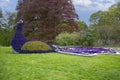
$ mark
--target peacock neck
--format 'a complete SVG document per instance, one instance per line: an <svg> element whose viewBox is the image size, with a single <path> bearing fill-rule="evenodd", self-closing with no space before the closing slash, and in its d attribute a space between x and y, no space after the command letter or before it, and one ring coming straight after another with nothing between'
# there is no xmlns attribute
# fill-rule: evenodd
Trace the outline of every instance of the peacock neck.
<svg viewBox="0 0 120 80"><path fill-rule="evenodd" d="M23 23L19 23L16 30L14 37L14 39L26 40L26 39L22 32L23 28L24 23L23 25Z"/></svg>
<svg viewBox="0 0 120 80"><path fill-rule="evenodd" d="M23 44L27 42L28 40L27 41L22 32L22 31L24 23L23 25L23 23L19 23L17 27L16 31L11 42L11 45L15 51L20 52L21 50L21 46L22 48Z"/></svg>

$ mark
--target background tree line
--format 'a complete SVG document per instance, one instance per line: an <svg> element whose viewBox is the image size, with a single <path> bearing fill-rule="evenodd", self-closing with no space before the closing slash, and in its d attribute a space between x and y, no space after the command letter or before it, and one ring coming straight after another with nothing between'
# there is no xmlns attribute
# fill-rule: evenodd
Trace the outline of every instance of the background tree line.
<svg viewBox="0 0 120 80"><path fill-rule="evenodd" d="M119 43L120 37L120 2L117 3L113 5L106 11L99 11L95 13L93 13L90 17L90 26L88 27L85 22L79 20L74 8L73 3L72 5L71 0L67 0L65 1L61 0L59 3L59 0L52 0L43 4L44 1L34 0L32 2L29 0L18 0L17 11L17 13L6 12L5 16L4 14L3 16L1 9L0 12L0 45L7 46L9 46L11 38L14 32L14 28L16 24L16 23L19 19L23 19L25 21L24 34L27 39L41 40L45 42L52 42L53 44L64 45L68 45L87 46L116 46L120 45L120 41ZM53 9L53 11L50 10ZM41 5L43 6L38 6ZM50 6L45 6L48 5ZM68 9L68 13L67 11Z"/></svg>
<svg viewBox="0 0 120 80"><path fill-rule="evenodd" d="M98 44L101 45L108 45L115 46L120 45L120 2L117 3L113 5L106 11L99 11L95 13L93 13L90 17L91 27L95 29L99 34L99 38L98 42L99 40Z"/></svg>
<svg viewBox="0 0 120 80"><path fill-rule="evenodd" d="M1 45L4 46L10 46L10 42L14 31L14 27L16 23L16 13L8 12L6 11L4 15L3 14L1 8L0 11L0 47Z"/></svg>
<svg viewBox="0 0 120 80"><path fill-rule="evenodd" d="M60 45L70 45L85 46L119 46L120 44L120 2L119 2L115 4L110 7L109 8L107 11L100 11L96 12L91 15L89 21L90 19L90 26L86 28L80 29L82 30L76 33L62 33L58 35L56 39L56 43Z"/></svg>

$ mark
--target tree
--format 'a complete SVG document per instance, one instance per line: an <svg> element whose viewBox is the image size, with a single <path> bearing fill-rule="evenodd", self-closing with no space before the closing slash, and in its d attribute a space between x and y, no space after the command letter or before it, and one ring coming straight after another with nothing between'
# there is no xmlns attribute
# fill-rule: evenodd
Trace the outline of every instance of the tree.
<svg viewBox="0 0 120 80"><path fill-rule="evenodd" d="M0 26L1 28L2 21L3 13L2 15L2 10L0 8Z"/></svg>
<svg viewBox="0 0 120 80"><path fill-rule="evenodd" d="M96 31L98 31L100 35L100 40L102 40L102 43L105 45L113 45L111 46L115 45L119 45L120 44L119 39L120 41L120 33L119 35L120 31L120 2L117 3L111 6L108 10L109 11L99 11L95 13L93 13L90 17L90 19L91 25L95 27Z"/></svg>
<svg viewBox="0 0 120 80"><path fill-rule="evenodd" d="M115 27L111 26L105 25L107 26L103 25L105 26L99 26L95 27L95 29L99 34L100 37L99 42L100 44L98 45L104 45L102 46L107 45L113 45L114 43L114 36L117 34L114 34L115 29L113 28Z"/></svg>
<svg viewBox="0 0 120 80"><path fill-rule="evenodd" d="M53 42L55 38L55 36L64 31L72 32L75 31L79 31L79 27L76 23L75 20L78 19L78 15L75 13L75 9L72 3L72 0L18 0L18 4L17 9L18 13L17 17L18 21L19 19L23 19L25 23L24 32L25 36L29 39L35 39L47 42ZM68 25L63 25L63 24L67 24Z"/></svg>
<svg viewBox="0 0 120 80"><path fill-rule="evenodd" d="M118 26L119 24L120 26L120 2L119 2L115 4L110 7L108 12L111 14L111 18L113 22L111 22Z"/></svg>
<svg viewBox="0 0 120 80"><path fill-rule="evenodd" d="M78 25L79 25L81 30L83 30L87 28L88 27L86 23L83 21L78 20L76 21Z"/></svg>
<svg viewBox="0 0 120 80"><path fill-rule="evenodd" d="M92 25L98 26L103 25L108 25L109 24L110 25L112 20L110 16L111 16L109 12L105 11L99 11L95 13L93 13L90 17L91 26Z"/></svg>
<svg viewBox="0 0 120 80"><path fill-rule="evenodd" d="M13 29L16 23L16 18L17 14L13 12L10 12L6 11L4 15L1 19L1 24L0 24L2 28L8 29L9 30Z"/></svg>
<svg viewBox="0 0 120 80"><path fill-rule="evenodd" d="M5 15L1 18L0 31L0 45L5 46L10 46L10 42L12 37L12 35L14 31L14 29L13 29L15 25L16 21L16 13L6 12L6 14L3 14Z"/></svg>
<svg viewBox="0 0 120 80"><path fill-rule="evenodd" d="M85 28L87 29L79 32L79 37L78 44L81 46L95 46L97 42L98 36L98 35L96 31L97 30L95 30L90 27L87 27L89 28Z"/></svg>
<svg viewBox="0 0 120 80"><path fill-rule="evenodd" d="M0 8L0 18L2 18L2 10Z"/></svg>
<svg viewBox="0 0 120 80"><path fill-rule="evenodd" d="M103 25L116 25L120 24L120 10L119 12L120 8L120 2L119 2L115 4L110 7L108 11L99 11L95 13L93 13L90 17L90 21L92 25L100 25L98 26Z"/></svg>

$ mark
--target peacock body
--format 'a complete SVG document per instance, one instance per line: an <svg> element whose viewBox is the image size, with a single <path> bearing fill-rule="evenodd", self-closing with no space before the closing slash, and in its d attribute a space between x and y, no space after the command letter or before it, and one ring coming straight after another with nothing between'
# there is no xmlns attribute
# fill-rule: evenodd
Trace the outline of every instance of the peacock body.
<svg viewBox="0 0 120 80"><path fill-rule="evenodd" d="M54 48L50 45L49 45L46 43L40 41L32 41L26 39L22 32L24 24L25 23L19 23L17 26L16 32L15 33L11 41L11 44L12 48L15 52L22 53L36 53L49 52L54 52ZM26 46L28 47L24 49L22 48L25 47L28 43L33 45ZM41 49L45 46L49 47L46 49ZM37 46L36 43L36 42L37 42ZM35 48L36 47L38 48Z"/></svg>

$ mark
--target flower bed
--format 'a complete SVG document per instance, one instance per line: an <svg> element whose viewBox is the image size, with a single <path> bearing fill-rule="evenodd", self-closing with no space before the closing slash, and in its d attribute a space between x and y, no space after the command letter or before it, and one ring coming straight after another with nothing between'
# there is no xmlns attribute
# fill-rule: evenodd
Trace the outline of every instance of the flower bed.
<svg viewBox="0 0 120 80"><path fill-rule="evenodd" d="M78 55L88 56L92 56L100 54L120 54L120 51L116 49L108 48L92 47L77 47L63 46L54 46L56 47L56 51L57 51L61 53L73 54Z"/></svg>

